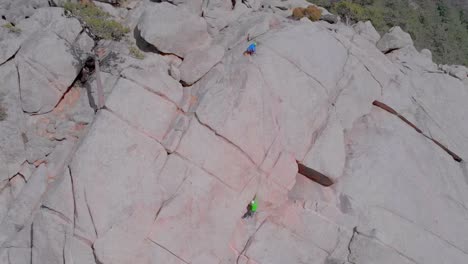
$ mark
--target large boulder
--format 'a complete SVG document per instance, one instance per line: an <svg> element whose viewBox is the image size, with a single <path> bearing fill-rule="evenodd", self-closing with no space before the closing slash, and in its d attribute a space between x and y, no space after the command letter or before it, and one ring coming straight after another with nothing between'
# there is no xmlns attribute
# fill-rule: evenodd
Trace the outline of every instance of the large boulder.
<svg viewBox="0 0 468 264"><path fill-rule="evenodd" d="M205 20L183 8L179 8L169 3L164 2L162 3L150 5L143 14L137 26L142 38L154 46L160 51L164 53L171 53L184 58L189 52L206 47L210 44L211 38L207 31L207 26Z"/></svg>
<svg viewBox="0 0 468 264"><path fill-rule="evenodd" d="M377 48L381 51L385 53L387 53L393 50L400 49L409 46L413 46L413 42L411 36L407 33L402 30L399 26L398 26L391 28L388 33L385 34L377 43Z"/></svg>
<svg viewBox="0 0 468 264"><path fill-rule="evenodd" d="M39 31L26 40L17 56L18 58L18 68L21 87L20 85L22 105L24 111L30 113L37 113L39 114L49 112L54 108L77 76L81 68L81 61L69 52L72 48L68 42L52 32Z"/></svg>
<svg viewBox="0 0 468 264"><path fill-rule="evenodd" d="M95 44L84 32L82 34L82 27L77 19L65 17L62 8L41 8L30 18L22 21L16 26L21 29L24 40L17 55L17 62L21 87L20 87L23 111L30 113L34 113L41 114L49 112L54 108L76 78L81 70L84 61Z"/></svg>
<svg viewBox="0 0 468 264"><path fill-rule="evenodd" d="M380 39L381 37L370 21L365 22L360 21L354 25L353 26L354 30L359 34L373 43L377 43Z"/></svg>

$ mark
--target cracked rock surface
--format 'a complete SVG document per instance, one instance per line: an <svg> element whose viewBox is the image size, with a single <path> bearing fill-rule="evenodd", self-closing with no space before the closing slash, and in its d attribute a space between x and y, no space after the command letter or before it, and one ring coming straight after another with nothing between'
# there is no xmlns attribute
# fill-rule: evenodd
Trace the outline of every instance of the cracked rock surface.
<svg viewBox="0 0 468 264"><path fill-rule="evenodd" d="M22 31L14 33L0 27L0 106L6 113L0 121L0 264L69 264L163 263L172 264L282 264L286 263L349 264L385 263L423 264L466 264L468 257L468 123L468 75L462 66L437 66L426 51L418 52L406 32L396 29L380 38L370 22L349 25L288 19L293 7L308 5L305 1L258 0L254 1L166 1L132 0L119 5L104 5L132 30L123 41L93 41L75 18L66 16L61 8L18 1L1 12ZM332 185L327 187L298 172L298 165L325 177ZM242 219L247 205L256 195L260 210L251 218ZM98 72L89 56L96 51L104 53ZM252 40L258 43L256 54L244 57L243 53ZM99 85L103 88L104 108L97 109ZM130 46L140 48L141 58L132 57Z"/></svg>

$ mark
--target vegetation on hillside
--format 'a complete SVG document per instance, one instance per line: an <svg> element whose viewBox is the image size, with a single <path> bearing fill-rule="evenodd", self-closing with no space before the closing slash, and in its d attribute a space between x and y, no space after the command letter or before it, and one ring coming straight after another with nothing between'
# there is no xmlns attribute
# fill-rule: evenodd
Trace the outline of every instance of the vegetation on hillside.
<svg viewBox="0 0 468 264"><path fill-rule="evenodd" d="M130 30L118 22L112 19L111 15L96 6L91 4L87 4L67 2L64 6L65 10L71 13L75 17L84 23L90 29L91 33L99 39L109 39L120 40L124 35L130 31Z"/></svg>
<svg viewBox="0 0 468 264"><path fill-rule="evenodd" d="M394 26L399 26L411 35L417 49L429 48L433 54L433 58L435 62L445 64L461 64L468 65L468 8L462 1L454 0L309 0L309 2L322 6L339 15L346 21L350 23L365 20L371 20L376 29L382 34L386 32L390 28Z"/></svg>

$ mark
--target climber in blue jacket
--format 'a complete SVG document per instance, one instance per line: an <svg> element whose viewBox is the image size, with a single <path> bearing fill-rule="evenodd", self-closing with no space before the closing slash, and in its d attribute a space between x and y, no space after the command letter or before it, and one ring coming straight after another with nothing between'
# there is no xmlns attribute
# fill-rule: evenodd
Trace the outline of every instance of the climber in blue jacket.
<svg viewBox="0 0 468 264"><path fill-rule="evenodd" d="M247 49L244 53L244 55L251 55L255 54L256 50L257 44L258 43L254 42L253 43L249 45Z"/></svg>

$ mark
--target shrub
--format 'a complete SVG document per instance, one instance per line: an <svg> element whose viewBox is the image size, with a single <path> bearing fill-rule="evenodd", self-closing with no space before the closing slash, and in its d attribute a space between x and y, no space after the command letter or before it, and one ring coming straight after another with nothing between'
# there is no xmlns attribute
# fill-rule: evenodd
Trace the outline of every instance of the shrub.
<svg viewBox="0 0 468 264"><path fill-rule="evenodd" d="M295 19L299 20L305 16L304 12L304 8L298 7L293 9L292 17Z"/></svg>
<svg viewBox="0 0 468 264"><path fill-rule="evenodd" d="M140 59L141 60L145 58L145 56L137 47L133 46L132 45L129 49L130 53L131 56L137 59Z"/></svg>
<svg viewBox="0 0 468 264"><path fill-rule="evenodd" d="M348 0L349 1L342 1L338 2L333 5L332 11L345 18L346 23L348 24L352 21L355 22L368 19L366 17L366 13L364 7L358 4L352 2Z"/></svg>
<svg viewBox="0 0 468 264"><path fill-rule="evenodd" d="M8 29L10 32L15 33L20 33L21 31L21 29L17 27L16 28L13 24L9 23L4 25L1 27Z"/></svg>
<svg viewBox="0 0 468 264"><path fill-rule="evenodd" d="M64 6L65 10L71 13L75 17L81 21L90 29L91 33L99 39L107 39L120 40L124 35L130 31L130 30L111 18L110 14L93 5L89 4L75 3L67 2Z"/></svg>
<svg viewBox="0 0 468 264"><path fill-rule="evenodd" d="M312 21L317 21L321 19L322 14L320 9L313 5L309 5L304 11L305 16L306 16Z"/></svg>

